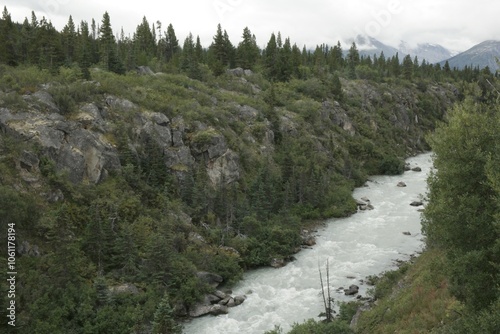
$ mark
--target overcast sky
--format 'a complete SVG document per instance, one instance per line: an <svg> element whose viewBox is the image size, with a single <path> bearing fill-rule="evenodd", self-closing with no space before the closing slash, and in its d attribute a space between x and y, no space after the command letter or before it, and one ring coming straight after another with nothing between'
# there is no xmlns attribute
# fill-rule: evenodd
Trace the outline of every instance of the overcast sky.
<svg viewBox="0 0 500 334"><path fill-rule="evenodd" d="M291 0L195 0L162 1L144 0L137 1L68 0L3 0L14 21L22 22L26 16L30 19L32 9L39 19L43 16L52 21L58 30L62 29L71 14L77 25L82 19L90 23L93 17L100 24L104 12L108 10L113 28L117 34L123 27L125 34L131 36L145 15L150 24L161 21L163 32L169 23L173 25L178 39L182 42L190 31L195 36L199 35L203 45L208 46L211 42L218 23L227 31L233 43L238 45L244 27L248 27L256 37L260 47L265 46L272 32L281 32L283 38L290 37L291 42L301 46L306 45L311 48L323 42L333 46L339 40L344 43L359 34L369 35L389 45L396 46L403 40L413 45L426 42L440 44L453 51L463 51L485 40L492 39L500 39L500 1L486 0Z"/></svg>

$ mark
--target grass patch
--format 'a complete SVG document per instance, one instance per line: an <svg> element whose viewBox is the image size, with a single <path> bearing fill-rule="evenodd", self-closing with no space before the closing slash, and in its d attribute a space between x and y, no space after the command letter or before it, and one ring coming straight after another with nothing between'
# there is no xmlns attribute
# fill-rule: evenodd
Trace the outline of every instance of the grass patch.
<svg viewBox="0 0 500 334"><path fill-rule="evenodd" d="M374 295L378 300L377 306L362 314L357 327L357 333L427 333L433 329L453 320L457 315L457 311L460 305L450 294L447 288L448 283L443 269L445 260L444 254L435 250L430 250L423 253L413 265L404 266L397 271L389 272L378 280Z"/></svg>

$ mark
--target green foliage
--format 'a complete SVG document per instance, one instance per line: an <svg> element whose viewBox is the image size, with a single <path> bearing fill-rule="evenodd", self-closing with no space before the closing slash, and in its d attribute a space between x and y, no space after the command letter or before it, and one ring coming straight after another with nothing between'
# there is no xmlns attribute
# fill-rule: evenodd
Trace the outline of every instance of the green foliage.
<svg viewBox="0 0 500 334"><path fill-rule="evenodd" d="M292 329L288 334L328 334L332 333L345 334L352 334L355 332L350 328L348 323L342 321L322 322L318 322L312 319L308 319L305 323L301 324L295 324Z"/></svg>
<svg viewBox="0 0 500 334"><path fill-rule="evenodd" d="M478 310L486 307L498 299L498 292L486 294L482 293L482 287L498 275L498 251L494 246L499 237L499 233L496 222L499 210L497 198L498 194L490 179L496 180L497 174L489 179L487 166L490 157L498 157L497 147L499 140L497 127L499 123L497 106L479 105L467 99L462 105L457 105L449 114L448 124L441 125L430 139L431 145L436 153L435 163L437 170L430 178L430 202L425 212L425 219L423 225L430 246L442 248L448 252L449 260L451 290L457 298L473 309Z"/></svg>
<svg viewBox="0 0 500 334"><path fill-rule="evenodd" d="M378 303L369 310L362 312L355 329L357 333L392 333L396 331L403 331L409 333L422 333L434 332L435 329L452 322L463 312L462 307L450 294L447 287L446 271L444 267L447 257L439 250L428 250L418 257L415 263L411 265L406 264L399 270L385 273L382 277L376 280L375 296Z"/></svg>
<svg viewBox="0 0 500 334"><path fill-rule="evenodd" d="M166 293L160 302L154 315L154 319L152 325L152 334L171 334L182 333L181 327L177 324L174 318L174 313L167 294Z"/></svg>
<svg viewBox="0 0 500 334"><path fill-rule="evenodd" d="M18 315L25 333L81 333L178 332L176 310L192 306L211 290L196 277L197 270L219 273L229 285L240 279L244 269L268 265L272 259L286 259L301 246L300 231L307 220L346 216L357 210L351 194L354 185L362 185L368 173L401 173L402 157L421 146L415 143L442 115L449 97L441 95L446 89L430 78L449 79L452 73L444 73L432 66L412 67L415 78L420 73L426 89L397 78L403 69L393 60L359 58L354 44L344 61L340 44L332 48L322 44L313 51L301 50L287 38L273 34L262 54L257 46L256 39L246 27L237 49L232 45L226 32L219 26L211 46L207 50L190 34L181 49L171 23L164 33L158 21L154 29L144 17L133 38L114 36L108 12L99 23L73 22L72 17L60 33L46 19L38 20L34 14L14 31L6 10L0 28L0 55L13 51L0 59L0 101L14 112L28 108L31 94L46 88L66 120L74 122L74 113L85 103L95 103L104 113L106 137L118 150L122 170L112 172L98 185L73 185L47 152L30 146L35 140L7 146L8 130L0 138L0 216L19 225L21 237L40 248L40 257L21 256L23 292L19 298L24 306ZM167 168L165 154L179 149L169 146L135 131L142 112L161 112L169 117L171 129L182 132L182 139L194 158L193 165L179 164ZM238 156L239 180L213 185L206 171L215 163L205 152L220 139ZM457 255L455 284L467 284L463 299L479 288L465 276L464 264L482 271L497 254L492 250L479 250L464 257ZM20 177L17 156L26 147L40 155L39 188L33 188ZM341 306L341 322L326 323L311 322L293 328L298 333L349 332L345 325L355 306ZM486 177L479 180L496 186L493 196L498 194L497 156L493 148L484 154ZM466 81L482 78L478 100L492 101L494 94L485 84L489 74L469 71ZM418 106L409 105L408 115L396 114L403 97L417 94ZM109 95L134 102L134 108L113 107L106 103ZM110 290L123 282L136 285L138 293L115 294ZM164 73L140 77L133 70L140 64ZM237 65L254 71L238 77L225 71ZM44 195L61 190L65 198L50 204ZM248 116L240 113L242 105L257 109L257 114ZM400 116L416 117L419 123L399 124ZM385 83L345 80L345 75ZM494 272L489 271L478 280L482 285ZM18 49L12 50L7 38L13 38ZM379 98L378 90L393 94Z"/></svg>

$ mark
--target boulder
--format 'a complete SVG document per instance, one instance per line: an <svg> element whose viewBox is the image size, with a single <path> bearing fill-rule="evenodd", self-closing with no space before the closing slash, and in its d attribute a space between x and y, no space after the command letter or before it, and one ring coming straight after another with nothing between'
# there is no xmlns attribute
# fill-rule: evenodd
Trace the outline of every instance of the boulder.
<svg viewBox="0 0 500 334"><path fill-rule="evenodd" d="M314 236L310 235L309 235L305 237L303 235L302 240L302 245L308 246L311 247L315 245L316 245L316 241Z"/></svg>
<svg viewBox="0 0 500 334"><path fill-rule="evenodd" d="M221 300L226 298L227 297L229 296L224 292L219 290L215 290L215 292L213 292L213 295L217 296Z"/></svg>
<svg viewBox="0 0 500 334"><path fill-rule="evenodd" d="M344 290L345 295L356 295L359 291L359 287L356 285L352 285L350 286L349 287L349 288Z"/></svg>
<svg viewBox="0 0 500 334"><path fill-rule="evenodd" d="M227 305L231 299L234 299L230 296L226 296L226 297L218 302L219 305Z"/></svg>
<svg viewBox="0 0 500 334"><path fill-rule="evenodd" d="M273 258L271 261L270 266L274 268L279 268L284 267L286 263L284 259L282 258Z"/></svg>
<svg viewBox="0 0 500 334"><path fill-rule="evenodd" d="M189 310L189 316L194 318L199 317L206 315L210 313L212 308L212 305L201 305L201 304L195 306Z"/></svg>
<svg viewBox="0 0 500 334"><path fill-rule="evenodd" d="M411 236L411 233L409 231L405 231L404 233L403 231L403 235Z"/></svg>
<svg viewBox="0 0 500 334"><path fill-rule="evenodd" d="M213 294L210 294L206 295L205 299L208 304L216 304L221 302L221 298Z"/></svg>
<svg viewBox="0 0 500 334"><path fill-rule="evenodd" d="M235 307L236 305L233 297L231 297L227 303L226 306L229 307Z"/></svg>
<svg viewBox="0 0 500 334"><path fill-rule="evenodd" d="M156 74L149 68L151 67L145 66L139 66L135 68L137 69L136 70L137 74L142 75L152 75Z"/></svg>
<svg viewBox="0 0 500 334"><path fill-rule="evenodd" d="M139 293L139 290L134 284L130 283L126 283L119 285L110 287L109 290L112 294L134 294L134 295Z"/></svg>
<svg viewBox="0 0 500 334"><path fill-rule="evenodd" d="M239 68L230 69L226 70L226 73L232 75L239 77L241 77L245 75L245 70L243 68L237 67Z"/></svg>
<svg viewBox="0 0 500 334"><path fill-rule="evenodd" d="M400 181L397 185L397 187L406 187L407 186L405 182Z"/></svg>
<svg viewBox="0 0 500 334"><path fill-rule="evenodd" d="M414 207L422 206L423 204L423 202L421 201L414 201L409 204L412 206L416 206Z"/></svg>
<svg viewBox="0 0 500 334"><path fill-rule="evenodd" d="M221 283L223 282L223 280L222 276L213 273L205 272L198 272L196 275L202 282L207 284L215 288L216 287Z"/></svg>
<svg viewBox="0 0 500 334"><path fill-rule="evenodd" d="M40 160L39 160L37 155L30 151L25 151L27 150L23 151L19 160L20 167L30 172L34 172L38 171L39 167Z"/></svg>
<svg viewBox="0 0 500 334"><path fill-rule="evenodd" d="M421 167L415 167L411 169L412 171L417 172L421 172L422 171Z"/></svg>
<svg viewBox="0 0 500 334"><path fill-rule="evenodd" d="M209 312L211 315L218 316L216 315L228 314L229 312L228 307L223 305L219 305L217 304L212 306L211 307Z"/></svg>
<svg viewBox="0 0 500 334"><path fill-rule="evenodd" d="M25 240L18 246L17 251L18 254L23 255L29 256L38 257L41 255L40 251L37 245L31 245L29 242Z"/></svg>
<svg viewBox="0 0 500 334"><path fill-rule="evenodd" d="M245 301L247 297L244 295L238 295L234 297L234 301L236 306L240 305Z"/></svg>

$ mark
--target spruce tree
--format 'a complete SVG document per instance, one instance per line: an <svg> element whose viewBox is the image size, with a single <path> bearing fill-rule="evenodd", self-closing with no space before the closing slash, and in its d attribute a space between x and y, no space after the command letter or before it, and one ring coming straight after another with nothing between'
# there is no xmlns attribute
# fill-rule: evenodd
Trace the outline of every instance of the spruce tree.
<svg viewBox="0 0 500 334"><path fill-rule="evenodd" d="M165 294L158 306L154 314L154 318L152 326L152 334L180 334L182 331L181 327L178 325L174 319L174 312L167 294Z"/></svg>
<svg viewBox="0 0 500 334"><path fill-rule="evenodd" d="M179 50L179 43L175 33L175 31L172 25L173 24L169 24L165 35L165 60L168 62L172 60Z"/></svg>
<svg viewBox="0 0 500 334"><path fill-rule="evenodd" d="M72 16L70 16L68 22L64 27L61 34L63 51L66 65L71 65L76 57L75 51L76 53L77 34L74 22L73 21Z"/></svg>
<svg viewBox="0 0 500 334"><path fill-rule="evenodd" d="M264 59L265 73L269 80L273 81L278 79L278 49L276 41L276 37L274 33L272 33L264 53Z"/></svg>
<svg viewBox="0 0 500 334"><path fill-rule="evenodd" d="M118 58L115 38L111 26L110 18L108 12L105 12L103 16L102 23L99 30L99 42L100 58L101 62L106 70L121 74L125 74L125 69L119 58Z"/></svg>
<svg viewBox="0 0 500 334"><path fill-rule="evenodd" d="M413 78L414 70L414 65L410 55L406 55L403 61L403 77L408 80L410 80Z"/></svg>
<svg viewBox="0 0 500 334"><path fill-rule="evenodd" d="M0 22L0 61L11 66L15 66L18 65L18 57L16 45L17 45L17 30L6 7L4 7L2 15L2 19Z"/></svg>
<svg viewBox="0 0 500 334"><path fill-rule="evenodd" d="M256 42L255 36L251 34L251 33L248 27L245 27L242 36L243 40L239 44L237 50L237 65L245 69L253 69L259 58L260 52Z"/></svg>
<svg viewBox="0 0 500 334"><path fill-rule="evenodd" d="M353 42L349 50L347 57L348 72L348 76L352 79L356 78L355 70L357 65L359 65L360 61L360 57L359 52L355 43L356 42Z"/></svg>

